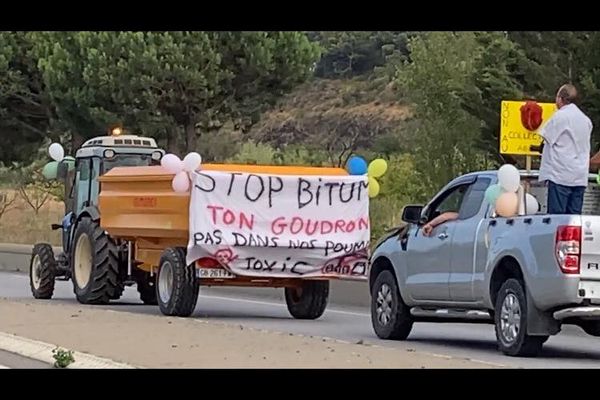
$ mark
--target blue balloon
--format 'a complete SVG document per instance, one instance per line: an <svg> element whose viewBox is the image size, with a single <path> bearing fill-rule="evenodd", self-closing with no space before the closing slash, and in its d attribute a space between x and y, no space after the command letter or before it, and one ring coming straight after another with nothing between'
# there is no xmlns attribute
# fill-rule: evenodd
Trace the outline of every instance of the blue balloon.
<svg viewBox="0 0 600 400"><path fill-rule="evenodd" d="M495 184L488 187L484 194L485 198L488 202L489 203L493 205L496 201L498 198L504 191L499 184Z"/></svg>
<svg viewBox="0 0 600 400"><path fill-rule="evenodd" d="M356 156L352 156L348 161L347 165L347 169L350 175L363 175L367 173L368 166L366 161L362 157Z"/></svg>

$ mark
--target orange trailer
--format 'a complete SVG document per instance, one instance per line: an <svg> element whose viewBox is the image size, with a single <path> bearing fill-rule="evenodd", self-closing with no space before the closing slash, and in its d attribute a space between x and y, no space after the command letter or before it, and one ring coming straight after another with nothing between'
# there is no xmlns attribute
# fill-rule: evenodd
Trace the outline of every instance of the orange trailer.
<svg viewBox="0 0 600 400"><path fill-rule="evenodd" d="M139 268L154 277L165 262L165 249L180 249L180 252L171 252L169 261L172 268L189 268L189 274L195 277L195 267L222 269L221 265L214 259L204 258L197 261L196 266L185 266L182 258L189 239L189 215L190 193L175 193L171 186L173 175L168 173L160 166L115 168L100 178L101 186L98 201L98 206L101 217L101 227L113 238L127 242L131 246L129 268ZM280 278L256 278L236 275L232 278L201 278L199 284L207 286L233 286L284 287L289 311L297 318L318 318L326 308L329 284L327 280L292 279ZM217 164L203 164L202 170L264 174L339 176L348 175L344 169L338 168ZM174 315L189 315L193 310L194 301L189 301L187 306L169 306L169 295L162 300L158 286L158 302L163 313ZM172 279L176 279L177 272L171 271ZM197 290L188 296L197 297ZM160 287L161 282L160 277L157 281Z"/></svg>

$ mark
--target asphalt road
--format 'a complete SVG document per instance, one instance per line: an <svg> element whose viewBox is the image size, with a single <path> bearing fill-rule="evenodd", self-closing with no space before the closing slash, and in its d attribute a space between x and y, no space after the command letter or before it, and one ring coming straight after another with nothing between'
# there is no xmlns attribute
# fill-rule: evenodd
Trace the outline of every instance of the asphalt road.
<svg viewBox="0 0 600 400"><path fill-rule="evenodd" d="M332 304L322 317L315 321L294 320L287 312L282 296L272 297L238 297L233 290L224 292L217 289L201 288L201 294L193 317L268 330L312 336L334 338L350 342L362 342L376 345L421 351L443 355L472 359L510 367L543 368L600 368L600 338L590 337L576 327L566 326L560 334L549 339L541 355L535 359L507 357L499 353L496 348L493 325L436 323L419 323L415 325L409 339L403 342L379 340L371 329L369 309ZM0 297L18 299L31 299L28 275L0 272ZM158 306L142 306L135 288L127 288L121 300L107 306L96 306L119 311L161 315ZM72 283L58 281L52 301L73 304L77 304L72 291ZM3 360L0 353L0 365ZM270 290L268 294L276 293Z"/></svg>

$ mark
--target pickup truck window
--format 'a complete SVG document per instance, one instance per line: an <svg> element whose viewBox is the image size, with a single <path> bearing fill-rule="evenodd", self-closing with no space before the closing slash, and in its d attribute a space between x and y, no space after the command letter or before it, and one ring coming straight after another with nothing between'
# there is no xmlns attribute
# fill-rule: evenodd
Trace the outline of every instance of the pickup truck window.
<svg viewBox="0 0 600 400"><path fill-rule="evenodd" d="M468 189L470 185L468 184L464 184L450 189L443 196L439 201L438 205L433 205L432 210L429 216L428 220L431 220L436 217L444 213L449 212L454 212L458 213L460 211L464 196Z"/></svg>
<svg viewBox="0 0 600 400"><path fill-rule="evenodd" d="M436 217L447 212L452 212L459 213L459 219L463 220L471 218L476 215L479 211L484 198L485 191L491 182L490 178L479 177L475 182L456 186L450 189L439 198L437 204L433 204L428 217L429 222Z"/></svg>
<svg viewBox="0 0 600 400"><path fill-rule="evenodd" d="M467 192L463 198L459 214L459 219L463 220L471 218L476 215L479 211L485 195L485 191L491 183L491 179L487 178L479 177L476 182L469 186Z"/></svg>

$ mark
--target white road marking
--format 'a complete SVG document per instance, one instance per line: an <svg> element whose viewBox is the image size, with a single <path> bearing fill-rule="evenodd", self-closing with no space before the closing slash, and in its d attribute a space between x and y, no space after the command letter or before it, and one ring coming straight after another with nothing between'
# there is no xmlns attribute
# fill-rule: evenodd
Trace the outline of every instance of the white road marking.
<svg viewBox="0 0 600 400"><path fill-rule="evenodd" d="M0 364L0 369L11 369L9 367L5 366Z"/></svg>
<svg viewBox="0 0 600 400"><path fill-rule="evenodd" d="M221 300L239 302L243 302L251 304L257 304L273 306L282 307L287 307L285 304L272 302L245 299L238 297L229 297L210 295L205 295L201 294L200 297L211 298ZM348 315L353 315L363 317L370 317L370 313L364 313L348 311L341 310L337 309L334 309L327 307L326 312ZM14 273L14 275L24 279L27 277L21 274Z"/></svg>
<svg viewBox="0 0 600 400"><path fill-rule="evenodd" d="M240 298L216 296L210 295L202 295L199 297L203 297L229 301L240 302L273 306L282 307L288 307L284 304L271 302L245 299ZM327 308L326 312L336 313L340 314L353 315L364 317L370 317L370 314L366 313L362 313L346 311Z"/></svg>

